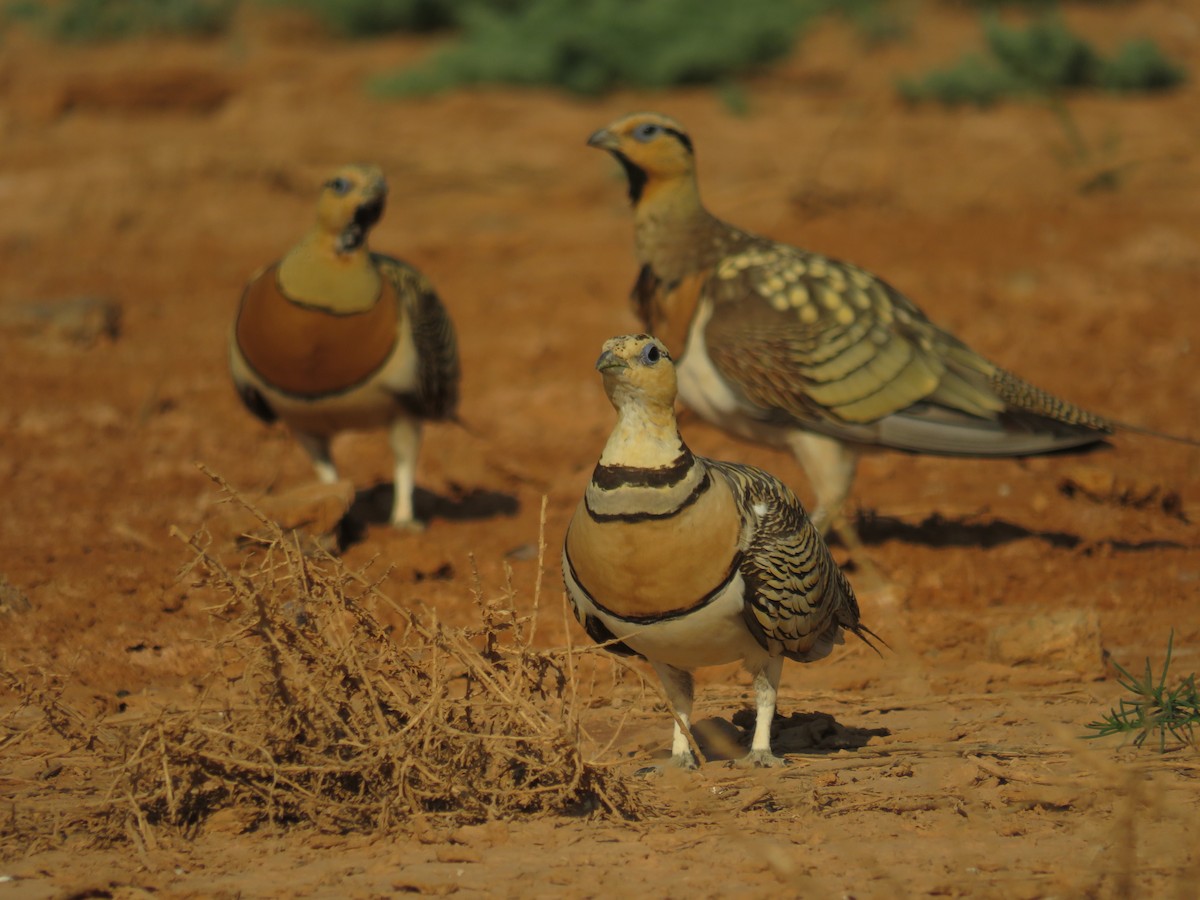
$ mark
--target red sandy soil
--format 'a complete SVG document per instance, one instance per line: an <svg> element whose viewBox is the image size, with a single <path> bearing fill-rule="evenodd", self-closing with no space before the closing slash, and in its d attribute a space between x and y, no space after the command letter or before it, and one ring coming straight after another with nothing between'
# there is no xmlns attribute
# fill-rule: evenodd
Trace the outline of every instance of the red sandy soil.
<svg viewBox="0 0 1200 900"><path fill-rule="evenodd" d="M547 498L547 596L559 601L556 546L614 418L591 365L604 338L637 329L625 296L634 276L630 218L616 166L583 144L588 133L628 110L655 108L682 120L695 138L709 208L739 225L870 267L914 298L931 317L1024 378L1118 421L1200 436L1200 10L1185 2L1069 7L1068 21L1103 48L1144 33L1192 71L1190 84L1159 97L1079 96L1068 106L1090 154L1076 161L1058 119L1036 101L983 111L904 107L892 79L951 61L979 40L975 17L949 5L925 4L907 40L870 49L845 25L819 27L780 68L745 83L750 113L734 117L712 91L631 92L585 101L548 90L487 89L390 103L366 96L367 76L426 56L437 42L417 38L338 44L275 10L248 15L215 43L162 41L93 48L50 46L17 31L4 35L0 64L0 385L0 576L0 651L18 671L48 670L68 679L67 697L88 710L152 709L195 699L210 599L175 577L192 555L168 530L219 527L226 510L200 461L251 497L274 497L313 480L307 460L283 429L263 427L240 407L225 370L225 337L243 280L285 250L307 226L319 181L338 163L370 159L388 172L393 195L372 246L415 262L435 281L458 323L463 361L463 427L429 427L418 477L431 527L419 536L372 523L343 553L350 566L393 567L382 588L401 603L427 603L448 623L472 622L472 565L493 597L511 566L518 605L533 593L541 500ZM861 592L865 621L893 647L880 658L851 644L820 665L786 668L780 704L789 769L747 772L711 762L698 773L651 780L644 789L663 814L637 824L552 817L377 838L293 829L246 834L216 819L192 841L97 850L80 834L9 850L0 866L0 897L377 896L403 891L474 896L771 896L1190 897L1200 876L1197 754L1079 739L1122 694L1106 655L1136 669L1163 656L1173 627L1177 673L1200 670L1200 449L1129 434L1095 455L984 462L877 454L863 460L853 500L871 559L893 587ZM607 758L629 774L669 746L670 716L629 692L589 711L599 731L630 714ZM81 341L31 319L31 308L78 296L111 298L122 310L119 334ZM811 498L797 463L685 417L681 427L696 452L767 467ZM390 459L383 434L344 436L334 447L343 472L386 509ZM696 716L726 721L751 704L748 682L731 668L703 675ZM0 755L0 793L17 816L52 759ZM542 641L561 645L567 628L549 615Z"/></svg>

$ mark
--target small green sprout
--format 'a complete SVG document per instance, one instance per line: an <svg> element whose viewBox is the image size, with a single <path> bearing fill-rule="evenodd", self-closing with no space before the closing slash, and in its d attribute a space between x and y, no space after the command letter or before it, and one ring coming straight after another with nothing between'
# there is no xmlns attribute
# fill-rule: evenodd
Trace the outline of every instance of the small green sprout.
<svg viewBox="0 0 1200 900"><path fill-rule="evenodd" d="M1118 706L1110 710L1100 721L1089 723L1086 727L1097 733L1084 736L1090 739L1116 734L1134 734L1133 743L1139 749L1150 735L1157 733L1160 753L1166 752L1167 733L1184 745L1196 746L1195 727L1200 724L1200 694L1194 672L1173 688L1167 688L1167 678L1172 656L1173 634L1172 629L1161 674L1156 680L1147 657L1144 675L1139 679L1114 660L1113 664L1118 672L1118 683L1134 695L1133 699L1121 697Z"/></svg>

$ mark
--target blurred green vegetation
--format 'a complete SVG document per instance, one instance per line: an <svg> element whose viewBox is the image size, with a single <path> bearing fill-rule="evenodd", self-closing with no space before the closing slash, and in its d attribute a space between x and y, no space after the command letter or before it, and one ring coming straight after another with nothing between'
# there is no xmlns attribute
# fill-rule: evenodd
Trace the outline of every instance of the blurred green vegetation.
<svg viewBox="0 0 1200 900"><path fill-rule="evenodd" d="M1182 66L1167 59L1153 41L1144 38L1132 40L1123 45L1115 56L1101 62L1097 75L1097 85L1103 88L1120 91L1146 91L1167 89L1182 83L1187 75Z"/></svg>
<svg viewBox="0 0 1200 900"><path fill-rule="evenodd" d="M863 43L868 47L875 47L887 43L900 40L908 36L912 29L912 4L906 0L828 0L822 5L825 12L838 15L854 27Z"/></svg>
<svg viewBox="0 0 1200 900"><path fill-rule="evenodd" d="M265 5L286 6L302 9L310 13L333 32L346 37L365 38L401 31L412 32L425 32L462 26L472 8L483 7L501 15L519 14L524 8L530 5L529 0L257 0Z"/></svg>
<svg viewBox="0 0 1200 900"><path fill-rule="evenodd" d="M0 25L18 21L27 22L58 40L79 42L113 40L144 34L181 34L207 36L222 33L228 26L239 0L60 0L56 2L39 2L35 0L8 0L0 5Z"/></svg>
<svg viewBox="0 0 1200 900"><path fill-rule="evenodd" d="M1184 69L1166 58L1152 41L1143 38L1126 43L1111 57L1105 58L1083 39L1071 31L1058 15L1048 13L1025 27L1009 27L990 17L984 21L983 32L989 55L969 54L948 68L935 70L915 78L900 79L897 86L902 97L912 102L937 101L947 105L971 104L986 107L1003 98L1018 96L1057 96L1066 89L1096 88L1120 91L1151 91L1168 89L1184 81Z"/></svg>
<svg viewBox="0 0 1200 900"><path fill-rule="evenodd" d="M653 88L679 84L720 83L737 73L751 71L787 54L804 25L828 5L810 0L658 0L526 0L517 14L487 5L467 5L462 11L460 40L442 50L424 66L379 77L372 85L379 94L390 95L431 92L459 85L491 82L518 85L556 85L580 94L597 94L621 85Z"/></svg>
<svg viewBox="0 0 1200 900"><path fill-rule="evenodd" d="M264 5L287 6L306 10L334 32L342 36L358 38L399 31L430 31L457 25L456 6L443 0L264 0Z"/></svg>
<svg viewBox="0 0 1200 900"><path fill-rule="evenodd" d="M979 9L997 9L1003 7L1021 7L1031 10L1040 10L1044 11L1060 7L1060 0L943 0L949 5L958 5L972 7ZM1111 6L1134 3L1139 0L1068 0L1074 5L1104 5Z"/></svg>
<svg viewBox="0 0 1200 900"><path fill-rule="evenodd" d="M227 30L240 3L303 9L335 34L360 39L397 31L455 30L456 36L422 66L377 77L370 86L380 95L424 93L470 84L553 85L581 94L597 94L622 86L657 88L683 84L714 84L731 108L745 112L748 100L734 79L760 69L787 55L806 27L820 17L835 15L852 25L866 47L907 35L914 8L907 0L501 0L42 0L0 0L0 27L22 20L56 39L68 41L112 40L148 33L210 36ZM897 88L906 100L987 106L1009 96L1054 94L1064 89L1090 87L1122 91L1161 90L1181 82L1185 73L1149 40L1133 40L1105 59L1052 13L1043 12L1027 29L1005 27L992 15L983 21L985 52L969 54L950 67L899 80ZM953 0L968 7L1010 5L1056 9L1055 0Z"/></svg>
<svg viewBox="0 0 1200 900"><path fill-rule="evenodd" d="M808 22L835 13L853 26L867 46L906 34L907 24L898 12L904 0L633 0L45 0L0 0L0 26L23 20L56 39L75 41L111 40L147 33L217 34L227 29L240 4L301 9L336 35L361 39L398 31L423 32L452 28L457 37L424 66L379 77L371 86L383 95L425 93L464 84L553 85L581 94L597 94L619 86L658 88L681 84L715 84L731 109L746 111L747 101L734 79L744 73L756 71L787 55Z"/></svg>

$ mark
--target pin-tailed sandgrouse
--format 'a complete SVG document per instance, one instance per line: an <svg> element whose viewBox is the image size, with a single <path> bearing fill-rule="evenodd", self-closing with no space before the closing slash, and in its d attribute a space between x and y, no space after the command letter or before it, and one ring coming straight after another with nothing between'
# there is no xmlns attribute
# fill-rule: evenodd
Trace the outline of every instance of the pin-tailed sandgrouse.
<svg viewBox="0 0 1200 900"><path fill-rule="evenodd" d="M753 676L757 702L756 723L747 762L763 766L780 762L770 751L770 727L784 658L808 663L828 655L847 630L865 639L871 634L860 622L856 596L793 492L771 475L752 467L710 460L693 455L679 435L675 416L676 369L663 343L648 335L609 339L596 365L618 419L568 529L563 548L563 576L575 614L591 637L618 652L643 656L653 665L680 720L687 726L692 710L694 668L740 661ZM686 768L696 765L685 734L676 722L671 761Z"/></svg>
<svg viewBox="0 0 1200 900"><path fill-rule="evenodd" d="M1018 456L1097 444L1119 425L1048 394L988 361L932 322L901 293L864 269L740 230L710 214L700 200L692 141L679 124L659 114L643 113L622 118L591 135L587 144L609 151L624 168L634 210L636 255L641 268L632 297L645 328L661 338L677 356L680 399L701 417L749 440L790 448L805 469L818 499L813 519L823 531L837 522L852 484L858 450L872 445L923 453L972 456ZM841 530L853 542L852 528Z"/></svg>
<svg viewBox="0 0 1200 900"><path fill-rule="evenodd" d="M422 421L453 418L457 404L460 373L455 334L449 315L429 281L413 267L397 259L369 251L367 235L383 213L388 188L382 172L375 166L351 165L339 169L321 188L315 227L280 260L257 273L245 288L230 339L230 360L234 382L246 406L263 421L284 421L310 456L321 481L332 482L338 477L330 455L330 438L342 430L388 427L395 461L393 525L415 527L412 498Z"/></svg>

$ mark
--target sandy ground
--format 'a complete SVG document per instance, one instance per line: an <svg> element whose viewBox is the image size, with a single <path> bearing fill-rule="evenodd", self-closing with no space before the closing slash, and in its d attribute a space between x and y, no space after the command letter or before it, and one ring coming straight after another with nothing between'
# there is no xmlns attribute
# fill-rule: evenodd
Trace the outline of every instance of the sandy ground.
<svg viewBox="0 0 1200 900"><path fill-rule="evenodd" d="M1057 119L1037 102L982 111L903 107L892 79L952 60L976 39L974 18L931 4L906 41L869 50L844 26L821 27L776 71L745 83L750 114L735 118L709 90L620 94L589 102L546 91L483 90L395 103L367 98L364 78L429 53L427 39L334 44L278 13L249 15L223 40L62 49L10 32L0 54L0 385L0 648L10 668L63 675L70 700L91 711L150 710L195 699L210 599L176 577L191 555L168 529L221 528L226 509L200 461L251 497L270 499L311 482L309 463L283 430L261 426L240 407L225 372L224 339L244 279L299 237L325 172L344 161L375 160L389 173L393 196L372 245L418 264L436 283L458 323L464 367L463 427L429 428L418 477L429 530L416 536L373 523L343 554L350 566L373 565L398 603L430 605L446 623L472 622L472 566L489 596L500 595L510 566L518 605L532 596L542 496L548 545L556 547L613 419L592 366L602 340L637 327L625 298L634 274L629 213L615 165L583 144L588 133L626 111L653 107L681 119L697 142L705 198L713 211L745 227L859 263L885 276L963 340L1035 383L1117 420L1200 437L1200 12L1181 2L1072 7L1068 20L1104 48L1131 34L1150 34L1194 75L1182 90L1157 98L1078 97L1068 104L1090 154L1076 161ZM450 830L421 825L389 839L289 829L243 834L216 821L192 840L106 848L72 833L22 843L21 810L53 799L52 759L28 746L0 754L1 897L498 895L809 896L1194 897L1199 760L1194 750L1159 753L1079 738L1121 695L1107 656L1133 667L1161 659L1173 627L1177 673L1199 669L1200 450L1124 434L1092 456L980 462L876 454L863 460L853 499L871 558L893 587L863 595L864 620L894 648L881 658L850 644L825 663L785 669L778 747L793 757L787 770L743 772L713 760L698 773L649 781L642 788L662 813L638 823L548 817ZM604 758L628 774L669 747L670 717L627 686L594 700L587 723L600 735L628 716ZM346 435L334 453L365 499L385 507L391 460L382 434ZM760 464L812 496L795 461L684 418L685 437L698 453ZM697 715L721 727L752 703L746 678L724 668L702 676ZM43 323L37 311L81 297L110 299L122 313L116 336ZM560 645L568 627L546 615L541 641ZM546 563L547 593L559 602L555 553Z"/></svg>

